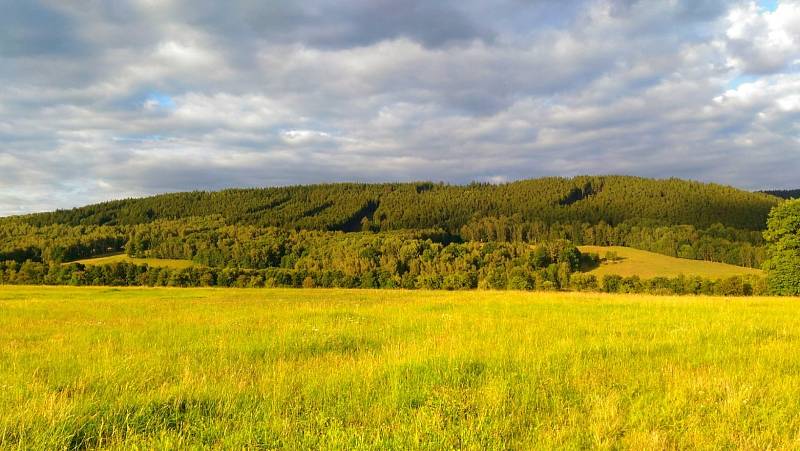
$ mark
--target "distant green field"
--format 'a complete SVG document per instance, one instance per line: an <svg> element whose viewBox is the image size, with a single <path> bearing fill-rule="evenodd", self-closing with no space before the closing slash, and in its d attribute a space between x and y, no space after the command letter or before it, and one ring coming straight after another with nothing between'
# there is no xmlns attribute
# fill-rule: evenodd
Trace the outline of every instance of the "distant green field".
<svg viewBox="0 0 800 451"><path fill-rule="evenodd" d="M743 275L763 275L762 271L758 269L742 267L721 263L676 258L641 250L618 246L605 247L599 246L579 246L580 251L586 253L596 253L603 257L611 250L623 259L617 263L606 262L588 272L600 278L608 274L614 274L627 277L637 275L642 278L665 277L675 277L682 274L688 276L700 276L713 279Z"/></svg>
<svg viewBox="0 0 800 451"><path fill-rule="evenodd" d="M0 287L0 449L77 449L103 447L120 449L255 448L318 449L551 449L555 448L706 449L800 449L800 299L675 297L562 293L333 290L137 289L41 287Z"/></svg>
<svg viewBox="0 0 800 451"><path fill-rule="evenodd" d="M197 266L195 263L189 260L169 259L143 258L135 258L131 257L126 254L116 254L112 255L80 260L71 263L80 263L86 265L99 265L123 262L138 264L146 264L155 267L182 268Z"/></svg>

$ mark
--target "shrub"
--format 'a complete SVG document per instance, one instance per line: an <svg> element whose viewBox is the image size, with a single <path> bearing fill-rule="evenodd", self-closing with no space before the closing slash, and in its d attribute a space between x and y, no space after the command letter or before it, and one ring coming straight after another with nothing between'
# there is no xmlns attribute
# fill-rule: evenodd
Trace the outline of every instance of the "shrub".
<svg viewBox="0 0 800 451"><path fill-rule="evenodd" d="M576 290L581 291L596 291L598 288L598 284L597 279L594 275L588 274L579 273L571 274L570 283L571 287Z"/></svg>
<svg viewBox="0 0 800 451"><path fill-rule="evenodd" d="M612 262L616 262L622 259L619 256L616 251L608 251L605 256L606 261Z"/></svg>
<svg viewBox="0 0 800 451"><path fill-rule="evenodd" d="M601 288L603 292L612 293L619 293L622 286L623 277L617 275L604 275L602 281Z"/></svg>

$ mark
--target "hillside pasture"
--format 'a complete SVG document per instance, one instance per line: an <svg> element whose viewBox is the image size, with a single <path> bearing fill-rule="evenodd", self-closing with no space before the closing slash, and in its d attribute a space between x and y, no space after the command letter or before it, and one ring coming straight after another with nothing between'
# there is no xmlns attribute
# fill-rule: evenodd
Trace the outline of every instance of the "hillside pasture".
<svg viewBox="0 0 800 451"><path fill-rule="evenodd" d="M556 448L707 449L795 449L800 447L800 302L795 298L750 298L664 297L567 293L334 290L136 289L41 287L0 287L0 449L78 449L104 447L115 449L268 448L301 449L552 449Z"/></svg>
<svg viewBox="0 0 800 451"><path fill-rule="evenodd" d="M601 278L607 274L619 275L624 277L637 276L646 279L657 277L698 276L711 279L717 279L735 276L750 275L762 276L764 272L758 269L743 267L722 263L678 258L622 246L579 246L579 250L583 253L595 253L604 259L609 252L615 253L619 258L617 262L603 261L598 267L588 268L587 272Z"/></svg>
<svg viewBox="0 0 800 451"><path fill-rule="evenodd" d="M85 265L102 265L116 263L131 263L140 265L145 264L154 267L164 267L178 269L199 266L190 260L172 259L146 258L139 258L131 257L123 253L118 254L108 255L92 258L79 260L69 263L79 263Z"/></svg>

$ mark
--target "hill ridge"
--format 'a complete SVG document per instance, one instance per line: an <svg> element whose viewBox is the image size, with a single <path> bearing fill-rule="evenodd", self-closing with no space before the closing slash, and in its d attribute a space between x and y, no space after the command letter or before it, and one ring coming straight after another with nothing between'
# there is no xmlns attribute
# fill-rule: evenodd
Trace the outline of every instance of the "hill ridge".
<svg viewBox="0 0 800 451"><path fill-rule="evenodd" d="M360 183L350 182L266 188L232 188L216 191L190 191L108 201L79 207L5 218L38 226L57 224L72 225L130 225L150 223L156 220L221 215L227 223L319 230L356 230L358 225L375 230L415 229L436 227L455 232L473 220L490 217L515 217L521 221L540 221L547 224L573 222L618 224L629 220L668 225L687 224L705 228L717 223L748 230L762 230L769 210L781 200L769 194L748 192L730 186L672 178L662 179L610 175L605 176L547 177L519 180L501 184L473 183L464 185L428 182L384 183Z"/></svg>

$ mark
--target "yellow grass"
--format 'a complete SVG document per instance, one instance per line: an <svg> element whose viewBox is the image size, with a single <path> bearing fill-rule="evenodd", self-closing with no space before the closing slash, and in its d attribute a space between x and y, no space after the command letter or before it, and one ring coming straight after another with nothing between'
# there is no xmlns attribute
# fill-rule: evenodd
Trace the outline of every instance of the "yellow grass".
<svg viewBox="0 0 800 451"><path fill-rule="evenodd" d="M126 254L117 254L75 261L74 263L80 263L86 265L99 265L123 262L138 264L146 264L153 267L182 268L197 266L195 263L189 260L169 259L143 258L135 258L131 257Z"/></svg>
<svg viewBox="0 0 800 451"><path fill-rule="evenodd" d="M572 293L384 291L350 290L0 287L0 449L80 449L101 447L115 449L478 449L799 449L800 442L800 299L669 297Z"/></svg>
<svg viewBox="0 0 800 451"><path fill-rule="evenodd" d="M682 274L688 276L698 276L715 279L733 276L748 275L763 275L762 270L720 263L676 258L641 250L626 247L614 246L609 247L595 246L579 246L580 251L586 253L597 253L603 259L609 251L615 252L622 260L616 263L604 262L598 267L588 272L600 278L608 273L627 277L637 275L642 278L663 277L675 277Z"/></svg>

